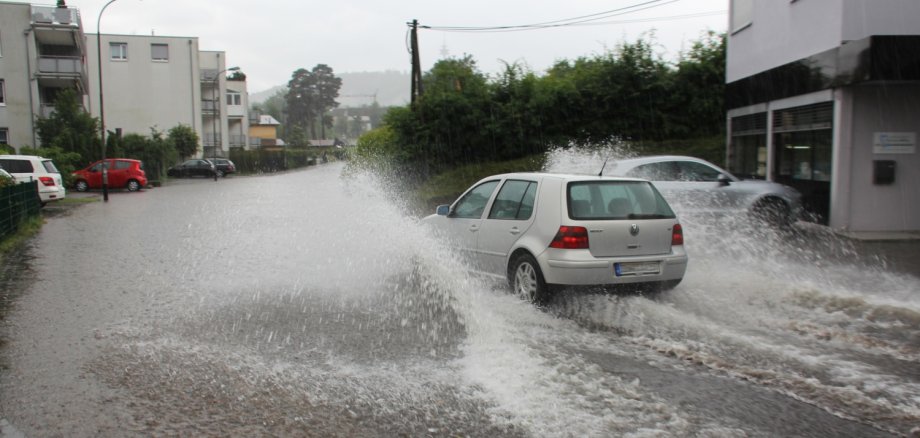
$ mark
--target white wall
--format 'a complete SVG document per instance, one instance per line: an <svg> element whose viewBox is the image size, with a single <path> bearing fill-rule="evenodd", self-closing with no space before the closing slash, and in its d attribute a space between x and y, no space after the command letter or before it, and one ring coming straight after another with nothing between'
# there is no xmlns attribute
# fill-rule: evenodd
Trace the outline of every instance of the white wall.
<svg viewBox="0 0 920 438"><path fill-rule="evenodd" d="M124 134L131 133L149 135L151 126L164 132L179 124L191 125L201 136L201 112L198 59L198 40L194 37L170 37L102 34L102 64L103 72L105 123L108 130L122 129ZM96 34L87 34L87 65L90 79L89 108L92 115L99 117L98 58ZM110 60L109 47L110 42L123 42L128 44L128 61ZM151 60L151 43L169 44L169 58L167 62Z"/></svg>
<svg viewBox="0 0 920 438"><path fill-rule="evenodd" d="M836 47L840 44L841 38L842 8L842 0L800 0L792 2L788 0L755 0L753 6L753 19L751 25L731 34L727 46L726 78L729 83Z"/></svg>
<svg viewBox="0 0 920 438"><path fill-rule="evenodd" d="M905 84L878 84L849 87L853 103L850 135L852 139L849 167L850 190L839 194L848 198L846 215L833 216L832 227L861 231L920 230L920 146L914 154L873 154L873 133L878 132L915 132L920 140L920 125L917 118L920 113L920 84ZM893 185L873 185L873 160L896 160L896 179ZM837 129L847 129L846 125Z"/></svg>
<svg viewBox="0 0 920 438"><path fill-rule="evenodd" d="M843 0L844 6L842 39L845 41L862 39L874 35L920 35L920 1L916 0Z"/></svg>

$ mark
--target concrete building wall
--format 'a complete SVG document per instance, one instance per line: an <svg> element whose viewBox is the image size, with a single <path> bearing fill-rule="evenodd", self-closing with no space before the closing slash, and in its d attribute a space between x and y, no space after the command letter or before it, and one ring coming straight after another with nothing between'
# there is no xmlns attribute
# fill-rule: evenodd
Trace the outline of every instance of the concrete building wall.
<svg viewBox="0 0 920 438"><path fill-rule="evenodd" d="M831 227L867 231L920 230L920 147L914 153L882 154L874 153L874 134L878 132L912 132L916 135L920 133L917 116L920 111L920 84L869 84L851 87L846 91L852 95L852 125L839 127L851 138L850 159L848 165L849 189L840 194L848 198L841 206L840 214L832 216ZM896 164L896 174L894 183L890 185L878 185L873 183L873 160L893 160Z"/></svg>
<svg viewBox="0 0 920 438"><path fill-rule="evenodd" d="M842 42L862 39L874 35L915 35L920 34L920 0L843 0Z"/></svg>
<svg viewBox="0 0 920 438"><path fill-rule="evenodd" d="M775 1L749 0L753 5L753 19L749 26L733 31L727 45L727 54L726 77L728 83L777 67L838 46L842 40L841 30L843 18L842 0L813 0L789 2L785 1L779 3Z"/></svg>
<svg viewBox="0 0 920 438"><path fill-rule="evenodd" d="M0 3L0 79L4 80L5 103L0 106L0 127L8 130L9 144L15 147L33 146L32 128L33 124L32 115L37 109L38 102L30 101L30 89L37 94L37 86L31 78L30 69L36 55L34 40L26 31L30 29L30 4Z"/></svg>
<svg viewBox="0 0 920 438"><path fill-rule="evenodd" d="M174 37L101 34L101 39L105 123L108 130L122 129L124 134L131 133L149 136L151 127L163 132L180 124L191 126L201 137L201 97L199 83L198 39L194 37ZM93 116L99 117L99 86L97 40L95 34L87 34L88 65L91 88L89 95L89 110ZM111 59L110 52L110 43L127 43L127 60ZM168 60L155 60L152 56L152 44L165 44L168 48Z"/></svg>

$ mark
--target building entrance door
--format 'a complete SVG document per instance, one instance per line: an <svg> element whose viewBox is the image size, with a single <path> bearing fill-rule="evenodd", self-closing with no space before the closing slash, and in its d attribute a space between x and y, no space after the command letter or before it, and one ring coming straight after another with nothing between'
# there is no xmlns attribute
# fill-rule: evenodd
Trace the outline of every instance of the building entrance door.
<svg viewBox="0 0 920 438"><path fill-rule="evenodd" d="M774 115L774 133L775 181L795 188L803 194L803 205L806 211L805 219L823 224L828 224L830 207L830 190L833 155L833 137L832 116L833 102L818 104L778 111Z"/></svg>

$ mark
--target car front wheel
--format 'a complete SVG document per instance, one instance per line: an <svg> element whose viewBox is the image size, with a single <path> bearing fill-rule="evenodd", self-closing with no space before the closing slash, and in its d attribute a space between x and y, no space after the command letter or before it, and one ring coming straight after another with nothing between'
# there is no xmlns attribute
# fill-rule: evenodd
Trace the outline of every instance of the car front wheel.
<svg viewBox="0 0 920 438"><path fill-rule="evenodd" d="M509 281L514 293L523 300L537 304L543 304L548 300L550 293L540 268L533 256L525 253L516 257L512 263L509 277Z"/></svg>
<svg viewBox="0 0 920 438"><path fill-rule="evenodd" d="M134 180L129 180L126 187L129 192L134 192L140 190L140 185L138 181Z"/></svg>
<svg viewBox="0 0 920 438"><path fill-rule="evenodd" d="M80 180L75 183L75 190L79 192L85 192L88 190L88 186L87 182L83 180Z"/></svg>

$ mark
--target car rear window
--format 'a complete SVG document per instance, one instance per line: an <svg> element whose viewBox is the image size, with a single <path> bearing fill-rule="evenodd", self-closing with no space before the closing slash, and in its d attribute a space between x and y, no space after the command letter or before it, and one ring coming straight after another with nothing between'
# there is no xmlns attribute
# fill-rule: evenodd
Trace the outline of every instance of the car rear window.
<svg viewBox="0 0 920 438"><path fill-rule="evenodd" d="M50 160L44 160L43 159L42 164L47 172L50 173L59 173L58 169L55 167L54 163Z"/></svg>
<svg viewBox="0 0 920 438"><path fill-rule="evenodd" d="M579 220L616 220L639 219L664 219L675 218L675 214L664 199L651 183L643 181L609 181L600 180L572 182L568 184L567 197L569 218Z"/></svg>

